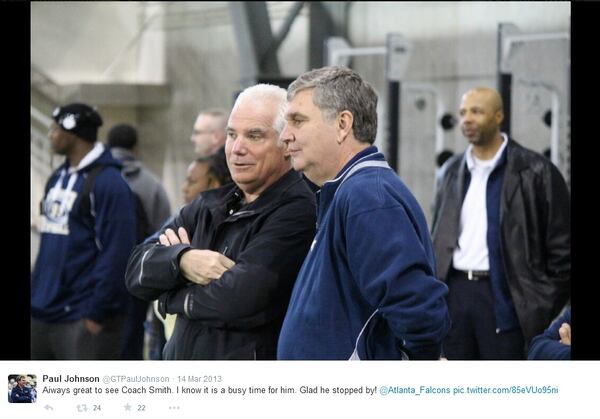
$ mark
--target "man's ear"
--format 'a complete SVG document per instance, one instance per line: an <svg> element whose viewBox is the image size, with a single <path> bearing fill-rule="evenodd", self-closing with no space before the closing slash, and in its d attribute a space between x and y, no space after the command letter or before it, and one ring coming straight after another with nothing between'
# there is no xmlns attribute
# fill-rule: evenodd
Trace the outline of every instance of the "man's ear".
<svg viewBox="0 0 600 419"><path fill-rule="evenodd" d="M349 110L344 110L337 116L336 121L336 127L338 134L337 142L340 144L344 141L352 131L353 119L353 115Z"/></svg>
<svg viewBox="0 0 600 419"><path fill-rule="evenodd" d="M499 110L498 109L495 116L496 122L498 126L501 125L501 124L504 119L504 115L503 111Z"/></svg>

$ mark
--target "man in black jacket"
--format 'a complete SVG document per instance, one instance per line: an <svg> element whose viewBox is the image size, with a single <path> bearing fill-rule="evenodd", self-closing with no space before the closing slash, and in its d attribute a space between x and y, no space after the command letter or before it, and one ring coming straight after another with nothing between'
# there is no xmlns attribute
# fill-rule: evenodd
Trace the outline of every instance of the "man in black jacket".
<svg viewBox="0 0 600 419"><path fill-rule="evenodd" d="M247 89L238 96L228 121L225 151L228 164L234 183L217 189L204 192L180 210L175 219L160 232L159 242L151 238L135 248L130 257L126 275L127 286L131 293L145 300L158 299L161 314L170 313L178 315L173 333L163 352L163 359L275 359L278 337L295 279L315 233L315 198L301 176L292 169L289 158L279 137L284 126L283 111L286 104L286 90L270 85L257 85Z"/></svg>
<svg viewBox="0 0 600 419"><path fill-rule="evenodd" d="M437 262L437 273L449 286L448 303L453 325L444 343L443 350L447 359L523 359L530 340L542 332L548 323L558 314L570 295L570 199L566 184L557 168L541 155L522 147L499 130L503 117L502 101L497 91L489 88L474 88L463 95L460 110L461 129L470 144L465 153L455 157L448 163L446 172L436 195L432 233Z"/></svg>

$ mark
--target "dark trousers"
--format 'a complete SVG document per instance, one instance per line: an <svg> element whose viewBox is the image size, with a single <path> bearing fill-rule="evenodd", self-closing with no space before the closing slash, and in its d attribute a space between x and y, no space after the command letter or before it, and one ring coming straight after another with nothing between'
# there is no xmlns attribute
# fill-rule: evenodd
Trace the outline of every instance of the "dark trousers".
<svg viewBox="0 0 600 419"><path fill-rule="evenodd" d="M476 280L468 280L464 273L451 269L448 276L447 284L449 288L447 300L449 311L452 321L452 327L443 344L443 354L449 360L513 360L524 359L524 339L520 329L497 333L494 309L494 301L489 277L482 277Z"/></svg>
<svg viewBox="0 0 600 419"><path fill-rule="evenodd" d="M129 294L125 323L124 326L124 337L121 350L121 359L126 360L143 360L144 335L144 324L148 310L149 302L140 299Z"/></svg>
<svg viewBox="0 0 600 419"><path fill-rule="evenodd" d="M48 323L31 318L31 359L36 360L114 360L119 359L123 326L123 316L115 316L103 321L103 329L97 334L90 333L84 325L83 319L62 323Z"/></svg>

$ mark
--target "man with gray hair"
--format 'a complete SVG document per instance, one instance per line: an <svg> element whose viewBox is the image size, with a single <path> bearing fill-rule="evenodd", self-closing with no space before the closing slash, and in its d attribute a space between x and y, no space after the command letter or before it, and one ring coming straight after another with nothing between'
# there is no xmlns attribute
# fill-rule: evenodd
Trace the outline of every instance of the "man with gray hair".
<svg viewBox="0 0 600 419"><path fill-rule="evenodd" d="M318 194L317 233L299 273L280 335L278 350L278 359L439 359L441 343L451 324L444 298L448 288L436 278L434 252L423 213L415 198L373 145L377 127L377 96L372 87L351 69L340 67L326 67L304 73L288 87L287 125L282 134L295 169L304 172L308 179L321 187Z"/></svg>
<svg viewBox="0 0 600 419"><path fill-rule="evenodd" d="M226 159L234 183L205 192L180 210L176 217L161 230L157 241L151 238L134 249L128 262L126 284L131 293L145 300L159 299L159 313L178 314L174 331L164 350L163 359L275 359L278 336L295 278L314 235L315 221L315 199L300 174L293 170L279 135L285 124L283 113L286 103L286 91L276 86L260 84L246 89L237 98L227 124Z"/></svg>
<svg viewBox="0 0 600 419"><path fill-rule="evenodd" d="M227 124L228 114L224 109L207 109L200 112L195 121L192 134L190 140L194 145L194 150L198 157L207 157L215 153L225 145L226 137L225 129Z"/></svg>

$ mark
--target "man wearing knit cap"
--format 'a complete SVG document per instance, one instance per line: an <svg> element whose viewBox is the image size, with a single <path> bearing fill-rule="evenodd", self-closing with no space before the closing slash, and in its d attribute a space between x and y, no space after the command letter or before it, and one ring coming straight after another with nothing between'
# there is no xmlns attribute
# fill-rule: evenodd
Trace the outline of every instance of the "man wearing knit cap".
<svg viewBox="0 0 600 419"><path fill-rule="evenodd" d="M136 240L135 203L133 195L121 174L121 165L97 139L97 132L103 120L96 110L85 104L74 103L54 109L49 136L53 151L66 157L65 162L49 177L41 205L41 245L32 276L31 291L31 359L117 359L127 294L123 279L128 255Z"/></svg>

